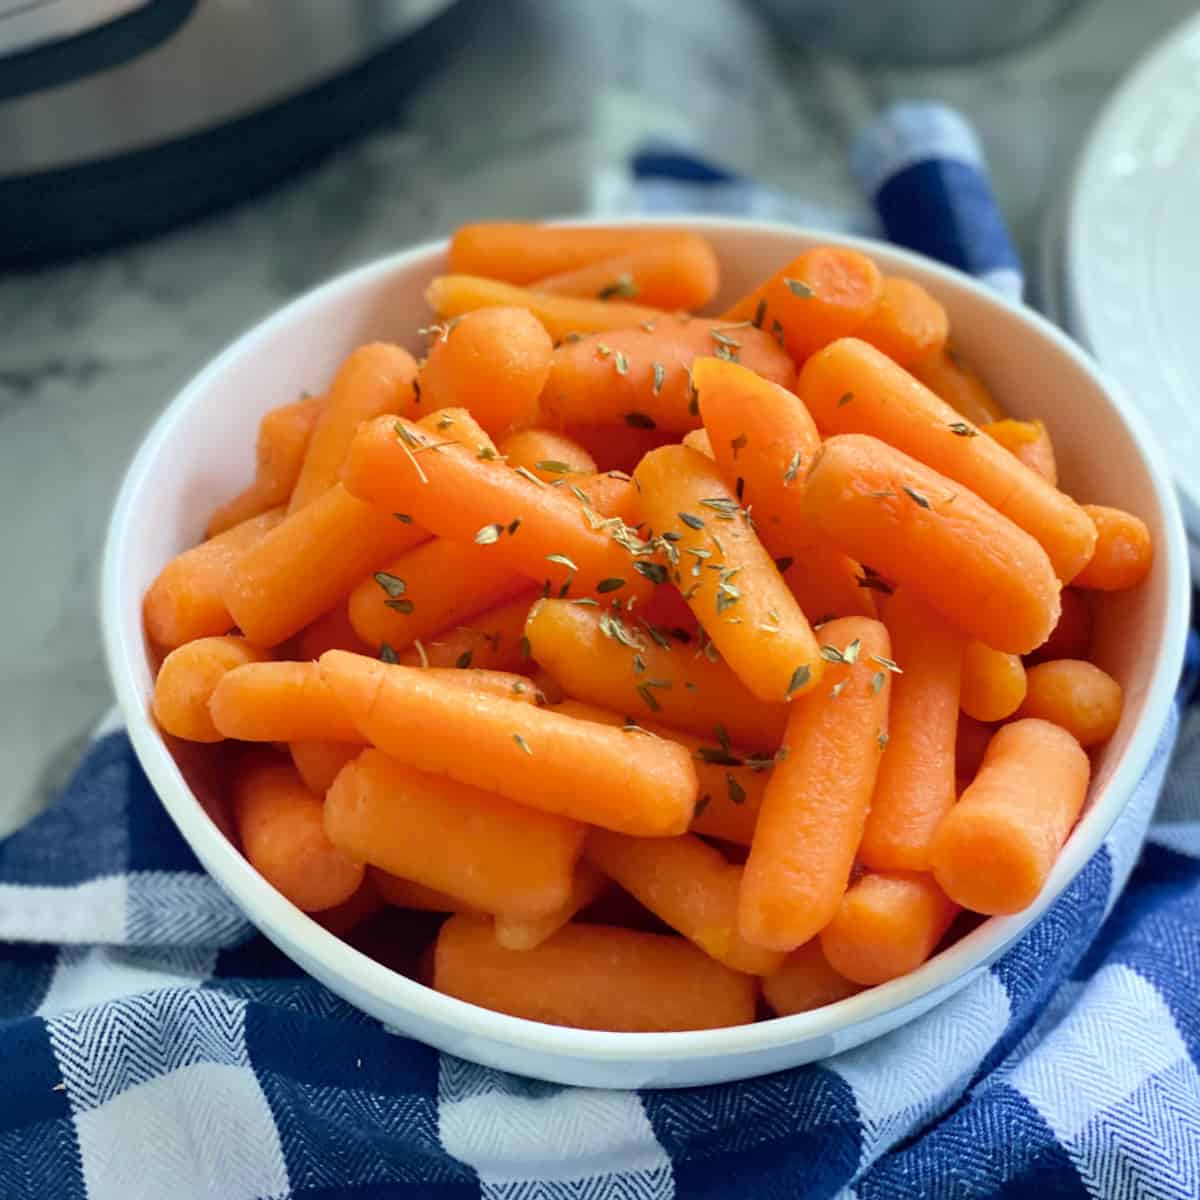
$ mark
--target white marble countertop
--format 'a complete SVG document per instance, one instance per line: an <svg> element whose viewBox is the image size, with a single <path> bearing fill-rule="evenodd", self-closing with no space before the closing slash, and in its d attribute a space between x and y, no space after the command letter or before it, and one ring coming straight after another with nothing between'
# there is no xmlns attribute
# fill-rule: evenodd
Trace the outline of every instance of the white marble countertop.
<svg viewBox="0 0 1200 1200"><path fill-rule="evenodd" d="M154 415L214 351L276 306L337 271L476 217L564 214L589 208L597 170L616 167L633 141L652 132L686 139L728 166L823 205L856 206L830 98L802 50L781 43L737 0L666 6L651 0L512 0L467 23L455 54L411 100L403 117L262 198L151 242L38 272L0 275L0 544L10 575L0 595L0 773L6 792L0 827L34 811L60 784L110 697L96 629L96 569L111 498L134 447ZM974 121L990 158L996 189L1027 261L1032 263L1043 218L1099 105L1128 65L1196 6L1189 0L1095 0L1045 41L1010 56L965 67L871 73L866 81L876 99L932 97L955 105Z"/></svg>

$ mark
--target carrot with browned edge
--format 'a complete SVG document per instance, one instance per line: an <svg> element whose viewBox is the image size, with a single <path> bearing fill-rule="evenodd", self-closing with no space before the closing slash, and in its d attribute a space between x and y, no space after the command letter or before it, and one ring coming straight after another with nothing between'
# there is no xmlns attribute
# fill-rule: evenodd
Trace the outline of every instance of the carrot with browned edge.
<svg viewBox="0 0 1200 1200"><path fill-rule="evenodd" d="M221 679L233 669L251 662L260 662L267 657L266 653L240 637L222 636L197 639L175 649L163 660L155 679L152 706L155 718L162 729L174 736L197 742L217 742L224 738L213 723L207 702Z"/></svg>
<svg viewBox="0 0 1200 1200"><path fill-rule="evenodd" d="M762 981L763 997L777 1016L786 1016L819 1008L857 994L863 988L838 974L830 965L822 952L819 939L814 938L788 955L781 967Z"/></svg>
<svg viewBox="0 0 1200 1200"><path fill-rule="evenodd" d="M544 916L532 918L519 918L497 913L494 923L494 932L497 943L506 949L522 951L532 950L555 934L610 886L608 878L587 862L580 862L576 869L569 897L563 905Z"/></svg>

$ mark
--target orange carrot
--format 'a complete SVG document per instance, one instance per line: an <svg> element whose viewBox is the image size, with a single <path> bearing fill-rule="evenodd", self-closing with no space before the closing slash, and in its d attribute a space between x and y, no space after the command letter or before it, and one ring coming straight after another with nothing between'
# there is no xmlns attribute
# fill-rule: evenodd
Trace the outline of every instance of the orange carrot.
<svg viewBox="0 0 1200 1200"><path fill-rule="evenodd" d="M367 873L359 887L347 900L331 908L312 914L314 920L324 928L339 937L345 937L381 911L384 905Z"/></svg>
<svg viewBox="0 0 1200 1200"><path fill-rule="evenodd" d="M321 672L344 709L371 743L411 766L450 777L540 809L641 836L666 836L686 830L697 796L696 776L689 755L682 747L631 732L607 728L510 699L477 693L465 704L462 689L422 671L334 651L321 658Z"/></svg>
<svg viewBox="0 0 1200 1200"><path fill-rule="evenodd" d="M919 284L905 277L885 276L882 281L881 295L876 307L854 331L856 336L873 345L901 366L908 367L942 352L950 328L945 308Z"/></svg>
<svg viewBox="0 0 1200 1200"><path fill-rule="evenodd" d="M583 447L565 435L544 429L522 429L509 434L499 446L500 453L510 467L522 466L547 482L556 483L577 474L596 474L597 468L594 459Z"/></svg>
<svg viewBox="0 0 1200 1200"><path fill-rule="evenodd" d="M1108 739L1118 726L1123 708L1123 691L1119 683L1099 667L1089 662L1069 659L1059 659L1032 666L1027 674L1028 688L1018 711L1018 717L1039 718L1065 728L1084 748L1096 745Z"/></svg>
<svg viewBox="0 0 1200 1200"><path fill-rule="evenodd" d="M288 513L294 513L320 496L337 482L350 443L359 424L382 414L409 414L413 409L415 396L413 384L417 371L416 362L404 348L387 343L372 343L356 349L341 363L311 435L299 476L291 495Z"/></svg>
<svg viewBox="0 0 1200 1200"><path fill-rule="evenodd" d="M1095 525L1080 505L1030 470L994 440L982 435L939 397L873 347L857 339L847 337L827 347L807 362L797 382L797 392L825 434L858 433L877 437L969 489L1038 540L1052 560L1058 577L1068 583L1091 557L1096 539Z"/></svg>
<svg viewBox="0 0 1200 1200"><path fill-rule="evenodd" d="M734 496L725 486L712 461L684 446L665 447L649 453L634 473L643 515L657 532L674 535L667 545L672 578L719 652L737 677L762 701L786 701L818 683L824 667L809 623Z"/></svg>
<svg viewBox="0 0 1200 1200"><path fill-rule="evenodd" d="M1084 509L1097 528L1098 534L1094 555L1073 581L1080 587L1105 591L1130 589L1138 585L1148 575L1153 559L1153 543L1147 526L1137 516L1119 509L1098 505L1085 505Z"/></svg>
<svg viewBox="0 0 1200 1200"><path fill-rule="evenodd" d="M588 863L581 861L576 870L570 896L562 906L545 916L534 918L516 918L502 914L495 916L494 933L497 943L506 949L520 951L532 950L563 928L579 911L587 906L609 886L608 878Z"/></svg>
<svg viewBox="0 0 1200 1200"><path fill-rule="evenodd" d="M677 440L677 436L669 431L638 428L627 425L582 425L570 424L564 430L565 434L588 451L602 471L616 470L631 472L644 454L650 450Z"/></svg>
<svg viewBox="0 0 1200 1200"><path fill-rule="evenodd" d="M216 729L209 712L208 701L220 680L232 670L247 663L260 662L267 657L264 652L240 637L224 636L197 639L178 648L167 655L156 676L153 703L154 716L161 728L177 737L200 742L218 742L224 736Z"/></svg>
<svg viewBox="0 0 1200 1200"><path fill-rule="evenodd" d="M593 829L585 842L584 857L639 900L644 906L708 954L733 969L756 975L768 975L781 965L782 955L747 943L737 931L738 896L743 869L728 862L720 852L693 834L671 838L643 839Z"/></svg>
<svg viewBox="0 0 1200 1200"><path fill-rule="evenodd" d="M535 596L531 591L509 603L473 618L470 626L461 626L441 634L428 643L416 642L413 648L400 654L399 660L403 665L435 668L454 668L459 661L469 661L473 667L527 673L532 670L533 665L523 645L525 623Z"/></svg>
<svg viewBox="0 0 1200 1200"><path fill-rule="evenodd" d="M361 743L309 740L291 742L288 747L293 763L307 788L316 794L323 796L343 766L362 751Z"/></svg>
<svg viewBox="0 0 1200 1200"><path fill-rule="evenodd" d="M948 898L931 876L915 873L897 872L865 875L847 890L835 916L820 933L820 945L830 966L843 977L863 985L873 986L912 972L930 956L960 910L958 905Z"/></svg>
<svg viewBox="0 0 1200 1200"><path fill-rule="evenodd" d="M1087 659L1091 650L1093 619L1088 593L1073 587L1063 589L1061 596L1062 611L1059 620L1049 638L1030 655L1030 659L1035 662L1064 658Z"/></svg>
<svg viewBox="0 0 1200 1200"><path fill-rule="evenodd" d="M209 709L213 723L222 736L254 742L326 741L361 744L366 740L356 725L343 711L335 695L323 679L315 662L253 662L230 671L219 680L209 700Z"/></svg>
<svg viewBox="0 0 1200 1200"><path fill-rule="evenodd" d="M948 346L940 352L909 367L916 378L948 404L970 424L981 426L1004 419L1004 410L992 396L980 377Z"/></svg>
<svg viewBox="0 0 1200 1200"><path fill-rule="evenodd" d="M545 293L589 299L612 300L635 300L641 304L670 311L687 310L702 307L711 301L719 286L719 265L714 251L705 239L695 234L677 233L667 236L662 242L544 277L530 284L535 290Z"/></svg>
<svg viewBox="0 0 1200 1200"><path fill-rule="evenodd" d="M302 660L315 660L328 649L341 649L358 653L370 652L356 633L350 621L346 602L339 602L327 612L303 628L291 643L291 652L285 656Z"/></svg>
<svg viewBox="0 0 1200 1200"><path fill-rule="evenodd" d="M780 968L762 981L763 994L767 1003L778 1016L786 1016L819 1008L847 998L862 990L860 986L842 977L830 966L822 952L819 939L814 938L788 955Z"/></svg>
<svg viewBox="0 0 1200 1200"><path fill-rule="evenodd" d="M991 723L1005 719L1017 710L1026 694L1026 672L1020 658L1016 655L995 650L979 641L969 640L963 649L961 691L961 706L964 713L980 722Z"/></svg>
<svg viewBox="0 0 1200 1200"><path fill-rule="evenodd" d="M494 454L498 455L498 449L493 439L467 408L450 406L438 409L422 417L417 424L433 435L438 443L454 442L485 459L491 459Z"/></svg>
<svg viewBox="0 0 1200 1200"><path fill-rule="evenodd" d="M232 528L178 555L167 564L147 590L143 605L144 622L150 638L160 646L170 649L200 637L227 634L236 624L222 596L235 565L245 552L278 526L283 519L283 509L273 509Z"/></svg>
<svg viewBox="0 0 1200 1200"><path fill-rule="evenodd" d="M301 910L318 912L341 904L351 897L363 882L363 862L334 846L324 833L321 800L306 789L292 766L272 753L248 755L234 777L233 804L237 831L247 858L265 879Z"/></svg>
<svg viewBox="0 0 1200 1200"><path fill-rule="evenodd" d="M820 246L808 250L782 268L725 314L727 320L748 320L777 336L798 364L822 347L856 330L876 308L883 294L882 278L874 262L864 254L846 247Z"/></svg>
<svg viewBox="0 0 1200 1200"><path fill-rule="evenodd" d="M698 651L619 613L586 608L558 600L543 600L532 609L525 629L533 657L560 682L568 695L623 713L648 716L668 726L710 737L717 726L726 729L729 740L753 750L772 753L779 747L787 717L787 705L759 701L708 648ZM646 670L636 670L640 661Z"/></svg>
<svg viewBox="0 0 1200 1200"><path fill-rule="evenodd" d="M957 630L916 595L903 588L890 602L885 616L894 658L903 671L893 681L889 719L887 752L883 755L859 852L861 861L875 870L927 870L930 843L941 819L956 801L955 758L963 639Z"/></svg>
<svg viewBox="0 0 1200 1200"><path fill-rule="evenodd" d="M301 469L312 432L324 404L323 397L305 397L298 401L269 410L260 421L256 450L256 478L239 494L216 509L207 526L206 537L212 537L265 511L288 503Z"/></svg>
<svg viewBox="0 0 1200 1200"><path fill-rule="evenodd" d="M719 352L733 357L768 380L788 387L794 380L794 367L787 355L769 335L751 327L702 318L683 319L663 315L641 327L603 333L565 343L556 349L542 399L542 408L548 419L566 424L626 424L638 428L683 432L699 426L700 418L688 371L696 359Z"/></svg>
<svg viewBox="0 0 1200 1200"><path fill-rule="evenodd" d="M1058 478L1056 459L1052 443L1045 425L1041 420L1027 421L1007 419L980 425L980 431L990 437L1012 453L1024 464L1055 487Z"/></svg>
<svg viewBox="0 0 1200 1200"><path fill-rule="evenodd" d="M995 732L995 727L975 720L965 714L961 714L958 723L955 754L956 760L956 774L968 782L973 778L982 762L988 745Z"/></svg>
<svg viewBox="0 0 1200 1200"><path fill-rule="evenodd" d="M860 841L886 740L891 679L888 631L879 622L857 617L839 619L821 628L821 639L830 660L822 685L792 703L784 743L786 754L776 765L765 794L743 880L739 906L739 931L748 941L768 949L791 951L811 938L832 918L843 895Z"/></svg>
<svg viewBox="0 0 1200 1200"><path fill-rule="evenodd" d="M648 594L651 584L634 565L651 553L619 520L610 528L569 491L554 488L495 461L483 461L455 444L430 451L428 435L414 424L385 418L364 426L356 437L347 465L345 484L352 494L383 508L408 512L418 523L449 540L486 546L491 559L536 582L546 580L554 593L577 596L591 594L602 582L622 597Z"/></svg>
<svg viewBox="0 0 1200 1200"><path fill-rule="evenodd" d="M1006 653L1025 653L1044 642L1059 616L1059 584L1045 551L1033 538L970 492L933 470L876 439L860 435L840 435L827 440L806 481L802 508L807 520L825 539L860 561L870 563L896 585L910 587L966 633Z"/></svg>
<svg viewBox="0 0 1200 1200"><path fill-rule="evenodd" d="M1035 901L1084 803L1090 772L1089 758L1074 738L1060 727L1038 719L1022 719L1002 727L992 739L978 774L939 827L930 856L936 880L949 897L966 908L985 914L1016 913Z"/></svg>
<svg viewBox="0 0 1200 1200"><path fill-rule="evenodd" d="M515 951L500 947L488 922L457 915L442 925L434 953L433 986L438 991L493 1010L548 1024L622 1032L655 1032L717 1028L749 1023L755 1017L755 986L751 977L728 969L682 939L598 925L570 924L533 950Z"/></svg>
<svg viewBox="0 0 1200 1200"><path fill-rule="evenodd" d="M853 559L823 543L814 541L805 544L796 543L796 556L781 556L775 560L798 603L814 625L842 616L862 616L874 618L878 615L872 591L889 592L891 585L871 569L856 563Z"/></svg>
<svg viewBox="0 0 1200 1200"><path fill-rule="evenodd" d="M566 490L584 505L593 517L616 517L632 528L641 522L637 492L630 476L619 472L602 472L572 479L566 486ZM585 515L589 525L595 522Z"/></svg>
<svg viewBox="0 0 1200 1200"><path fill-rule="evenodd" d="M325 828L333 844L394 875L446 893L482 911L536 918L560 907L568 898L584 831L577 822L520 805L453 780L428 775L369 748L342 770L325 797Z"/></svg>
<svg viewBox="0 0 1200 1200"><path fill-rule="evenodd" d="M695 615L676 587L671 584L663 584L656 588L644 604L638 606L636 614L639 622L644 621L656 627L675 640L685 644L697 639L699 627Z"/></svg>
<svg viewBox="0 0 1200 1200"><path fill-rule="evenodd" d="M439 890L389 873L377 867L368 867L367 876L374 884L384 902L393 907L440 913L454 913L459 912L476 913L480 911L464 901Z"/></svg>

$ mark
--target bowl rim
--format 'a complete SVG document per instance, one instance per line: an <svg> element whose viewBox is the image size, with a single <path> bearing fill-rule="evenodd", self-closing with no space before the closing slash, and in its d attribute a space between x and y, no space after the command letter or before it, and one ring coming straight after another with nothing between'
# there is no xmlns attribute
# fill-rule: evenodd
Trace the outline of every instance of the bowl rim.
<svg viewBox="0 0 1200 1200"><path fill-rule="evenodd" d="M852 1027L879 1021L985 969L1041 917L1098 849L1131 798L1167 722L1183 660L1190 602L1187 541L1170 470L1145 421L1084 350L1038 313L994 293L973 278L926 257L882 241L779 222L682 214L677 216L564 218L558 224L650 226L751 233L849 246L886 261L890 269L912 267L1013 316L1092 379L1110 402L1147 471L1163 521L1163 543L1158 549L1168 573L1163 632L1147 680L1146 709L1106 787L1066 843L1038 899L1022 913L988 919L910 974L810 1012L718 1029L660 1033L619 1033L549 1025L488 1010L432 990L358 951L291 904L259 875L198 803L153 724L136 681L134 664L144 652L140 602L130 605L121 576L125 546L137 523L132 506L149 471L181 418L228 365L279 326L332 298L446 252L448 239L433 239L353 268L297 296L233 339L182 387L150 427L126 471L111 513L101 566L100 619L105 657L122 716L141 766L178 829L207 870L253 924L273 940L303 947L308 958L323 962L360 995L379 996L432 1025L530 1052L583 1061L649 1065L768 1051L804 1041L828 1039Z"/></svg>

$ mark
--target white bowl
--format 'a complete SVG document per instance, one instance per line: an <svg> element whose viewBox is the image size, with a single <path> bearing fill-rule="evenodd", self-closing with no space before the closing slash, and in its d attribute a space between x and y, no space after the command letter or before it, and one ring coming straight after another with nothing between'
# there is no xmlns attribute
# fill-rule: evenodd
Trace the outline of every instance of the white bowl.
<svg viewBox="0 0 1200 1200"><path fill-rule="evenodd" d="M909 274L940 298L951 314L956 343L1016 415L1041 416L1053 434L1064 485L1078 497L1122 506L1146 519L1158 547L1153 572L1142 588L1107 599L1097 632L1097 660L1125 686L1125 710L1118 731L1098 755L1088 806L1035 905L1015 916L989 919L912 974L817 1011L730 1029L660 1034L604 1033L556 1027L498 1014L437 993L384 967L326 931L266 883L223 834L220 808L191 788L148 715L153 676L141 625L142 594L165 562L200 538L206 514L249 480L257 422L266 409L323 387L341 358L358 344L375 339L411 340L429 317L422 296L426 281L445 269L445 242L423 245L352 271L294 301L236 341L184 388L153 426L127 473L112 516L102 572L101 627L111 676L137 756L175 823L205 867L264 935L331 990L396 1029L466 1059L555 1082L601 1087L684 1086L734 1080L802 1064L866 1042L920 1015L970 982L1036 920L1090 858L1130 798L1165 722L1182 662L1189 600L1186 542L1169 475L1139 416L1112 391L1089 358L1049 323L951 270L885 244L748 221L683 219L660 223L691 228L711 239L721 260L723 305L809 245L838 239L872 254L886 272Z"/></svg>

